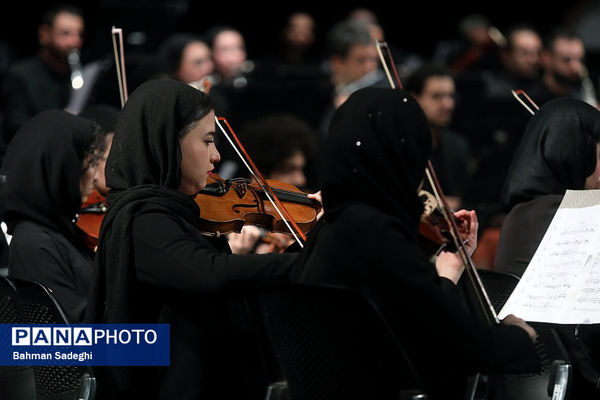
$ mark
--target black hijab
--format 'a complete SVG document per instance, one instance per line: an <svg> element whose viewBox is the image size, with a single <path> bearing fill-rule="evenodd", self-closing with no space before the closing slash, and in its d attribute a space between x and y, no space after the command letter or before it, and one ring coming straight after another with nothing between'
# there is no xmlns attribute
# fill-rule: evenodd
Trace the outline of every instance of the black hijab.
<svg viewBox="0 0 600 400"><path fill-rule="evenodd" d="M95 279L88 307L86 319L90 322L122 323L130 321L129 299L135 296L131 283L135 280L131 227L133 219L140 214L153 211L176 215L197 227L199 218L199 208L191 197L178 191L181 178L181 151L179 143L179 135L188 124L198 118L199 112L206 114L214 108L209 98L203 93L183 83L171 80L161 79L145 82L132 93L119 116L113 141L106 165L106 182L110 190L107 197L108 209L102 223L95 263Z"/></svg>
<svg viewBox="0 0 600 400"><path fill-rule="evenodd" d="M402 221L408 234L416 237L418 225L423 208L417 194L417 189L424 176L426 165L431 149L431 137L424 114L415 100L407 91L379 88L364 88L353 93L343 105L337 110L331 123L328 137L321 155L320 175L324 208L326 218L335 218L336 213L343 205L353 201L364 202Z"/></svg>
<svg viewBox="0 0 600 400"><path fill-rule="evenodd" d="M585 102L572 98L559 98L544 104L530 120L525 130L523 138L516 152L510 167L501 197L501 205L507 213L516 205L540 196L551 194L564 194L567 189L580 190L584 188L586 178L594 172L596 165L596 143L600 141L600 111Z"/></svg>
<svg viewBox="0 0 600 400"><path fill-rule="evenodd" d="M80 181L84 157L91 144L94 131L92 121L58 110L50 110L39 113L28 121L17 133L9 144L3 164L3 172L5 179L3 186L3 217L11 234L18 220L28 219L59 232L72 241L75 237L74 219L81 206Z"/></svg>

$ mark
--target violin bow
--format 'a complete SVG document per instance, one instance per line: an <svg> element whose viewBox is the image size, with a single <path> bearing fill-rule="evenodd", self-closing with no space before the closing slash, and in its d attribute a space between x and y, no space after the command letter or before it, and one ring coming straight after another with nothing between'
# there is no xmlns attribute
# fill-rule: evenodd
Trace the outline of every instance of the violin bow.
<svg viewBox="0 0 600 400"><path fill-rule="evenodd" d="M128 94L126 77L124 56L123 39L122 29L113 26L111 30L111 34L112 38L115 61L120 95L121 107L123 107L128 98ZM119 39L119 46L117 46L117 35Z"/></svg>
<svg viewBox="0 0 600 400"><path fill-rule="evenodd" d="M245 166L261 187L268 199L284 222L286 226L291 233L298 244L303 248L303 241L306 242L306 237L275 194L273 190L254 163L225 117L219 117L215 116L215 120L216 124L229 142ZM223 127L221 122L224 123L231 134L231 137ZM302 240L298 237L300 236Z"/></svg>
<svg viewBox="0 0 600 400"><path fill-rule="evenodd" d="M429 159L425 172L434 192L435 197L442 206L442 213L448 224L453 241L464 265L473 287L478 301L490 325L498 324L500 321L474 265L471 258L464 247L464 243L460 237L459 230L455 220L451 216L451 212L432 164ZM385 71L392 89L402 89L402 85L397 72L395 66L389 47L385 41L380 41L376 39L376 46L383 67ZM386 52L387 60L383 53L383 49Z"/></svg>
<svg viewBox="0 0 600 400"><path fill-rule="evenodd" d="M528 102L536 111L539 110L539 106L529 97L525 91L518 89L520 90L511 90L511 92L516 99L523 105L523 107L533 115L535 114L535 113L532 108L530 108L520 96L523 96Z"/></svg>

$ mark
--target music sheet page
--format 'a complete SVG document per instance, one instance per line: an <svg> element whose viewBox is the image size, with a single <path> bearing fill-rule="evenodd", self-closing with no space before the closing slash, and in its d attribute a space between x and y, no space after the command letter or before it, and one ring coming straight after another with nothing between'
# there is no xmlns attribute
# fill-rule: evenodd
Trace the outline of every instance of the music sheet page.
<svg viewBox="0 0 600 400"><path fill-rule="evenodd" d="M565 195L561 204L523 276L498 316L501 319L512 313L528 322L541 322L563 324L581 324L600 323L600 190L588 190L574 191L568 190Z"/></svg>

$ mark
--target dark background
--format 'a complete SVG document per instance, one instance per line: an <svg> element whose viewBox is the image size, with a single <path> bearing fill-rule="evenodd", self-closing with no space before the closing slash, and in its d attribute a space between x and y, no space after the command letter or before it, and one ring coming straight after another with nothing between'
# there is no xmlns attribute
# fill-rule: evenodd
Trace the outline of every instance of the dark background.
<svg viewBox="0 0 600 400"><path fill-rule="evenodd" d="M145 46L125 45L125 52L147 52L155 50L159 42L170 33L178 30L202 33L214 24L230 24L240 29L246 38L249 58L258 58L272 50L277 45L277 35L289 13L296 10L303 10L312 14L317 20L317 46L319 46L328 29L336 22L345 17L349 10L356 7L366 7L376 12L385 31L387 41L403 49L428 57L439 40L457 37L457 24L461 17L471 13L481 13L487 16L494 25L501 29L515 22L528 22L545 31L564 22L581 2L538 2L509 0L477 3L460 3L455 1L437 2L418 0L412 1L376 2L345 1L334 4L301 1L273 2L248 1L240 4L221 0L206 2L187 0L162 0L142 1L104 0L95 2L74 0L70 3L80 6L84 11L86 19L86 35L83 52L84 57L93 58L113 51L110 30L112 25L122 28L126 36L134 32L144 32L146 36ZM42 12L56 2L32 3L24 1L12 2L10 9L5 3L0 25L2 37L11 47L18 58L31 54L37 49L37 28Z"/></svg>

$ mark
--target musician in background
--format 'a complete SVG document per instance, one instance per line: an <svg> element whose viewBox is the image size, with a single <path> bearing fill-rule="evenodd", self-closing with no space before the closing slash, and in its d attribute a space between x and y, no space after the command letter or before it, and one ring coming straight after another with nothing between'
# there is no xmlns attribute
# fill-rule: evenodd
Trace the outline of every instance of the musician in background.
<svg viewBox="0 0 600 400"><path fill-rule="evenodd" d="M316 183L310 173L307 178L307 172L314 169L313 158L316 151L317 133L307 122L289 113L274 113L247 123L243 128L241 139L257 167L264 175L266 179L271 179L296 186L302 190L315 187ZM267 253L285 249L294 239L290 234L280 233L268 233L263 229L256 226L244 226L241 233L232 233L228 235L229 244L234 253ZM268 241L263 241L266 236Z"/></svg>
<svg viewBox="0 0 600 400"><path fill-rule="evenodd" d="M61 5L50 9L44 13L38 29L39 51L36 55L14 63L8 70L2 83L1 93L4 116L4 122L1 152L3 153L10 140L19 128L28 120L39 112L50 109L64 109L68 104L73 88L71 80L71 70L68 60L68 55L73 51L78 51L82 48L85 23L82 10L76 6L68 5Z"/></svg>
<svg viewBox="0 0 600 400"><path fill-rule="evenodd" d="M325 66L328 71L332 88L330 101L326 109L323 113L318 128L318 132L323 139L327 136L329 124L335 111L348 97L354 90L364 87L383 84L387 86L387 82L379 66L379 61L376 47L368 24L362 21L348 19L339 22L332 27L327 34L325 41L326 62Z"/></svg>

